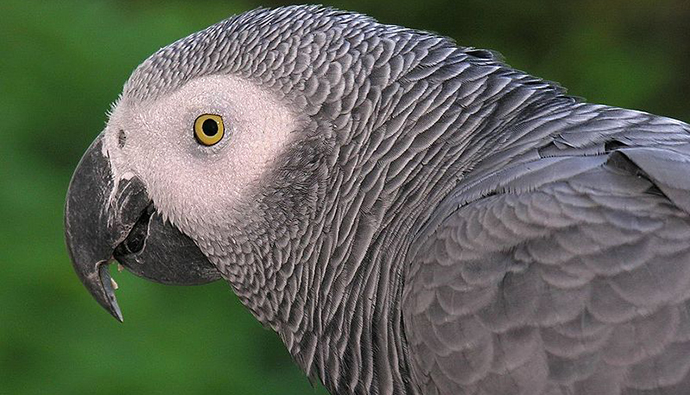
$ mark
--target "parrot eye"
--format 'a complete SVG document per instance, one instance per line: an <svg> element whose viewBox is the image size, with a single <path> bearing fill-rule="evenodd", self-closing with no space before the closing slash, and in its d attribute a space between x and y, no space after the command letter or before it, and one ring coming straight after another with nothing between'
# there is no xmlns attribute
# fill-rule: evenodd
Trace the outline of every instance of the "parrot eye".
<svg viewBox="0 0 690 395"><path fill-rule="evenodd" d="M214 145L220 141L224 134L224 126L222 118L220 115L212 114L203 114L196 118L194 125L194 134L197 141L201 144L206 146L210 146Z"/></svg>

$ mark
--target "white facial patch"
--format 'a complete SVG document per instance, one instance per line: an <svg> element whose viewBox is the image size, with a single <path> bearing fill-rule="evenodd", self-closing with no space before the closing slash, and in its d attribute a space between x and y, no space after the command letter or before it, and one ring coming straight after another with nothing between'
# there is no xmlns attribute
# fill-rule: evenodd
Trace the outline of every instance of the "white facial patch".
<svg viewBox="0 0 690 395"><path fill-rule="evenodd" d="M274 161L290 141L291 132L297 130L297 116L269 92L246 80L230 75L215 75L194 79L171 94L158 99L141 103L133 103L124 96L113 112L106 130L106 144L116 179L129 172L136 174L144 183L158 210L184 231L198 231L202 225L220 225L233 214L237 203L251 192ZM215 114L222 117L225 128L224 137L215 146L205 146L194 138L194 121L202 114ZM126 133L125 145L121 147L120 129Z"/></svg>

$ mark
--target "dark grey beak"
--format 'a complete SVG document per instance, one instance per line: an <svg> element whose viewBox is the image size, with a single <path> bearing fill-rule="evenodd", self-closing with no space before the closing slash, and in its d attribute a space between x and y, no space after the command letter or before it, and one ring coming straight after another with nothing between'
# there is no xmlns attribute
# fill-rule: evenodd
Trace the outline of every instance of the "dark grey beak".
<svg viewBox="0 0 690 395"><path fill-rule="evenodd" d="M80 161L69 185L65 209L65 231L67 248L77 275L95 299L111 314L121 322L123 318L114 293L113 284L107 265L115 259L136 275L161 283L184 285L203 284L219 279L221 275L202 253L194 241L168 222L163 221L153 205L142 182L137 177L114 181L109 160L103 151L103 133L90 146Z"/></svg>

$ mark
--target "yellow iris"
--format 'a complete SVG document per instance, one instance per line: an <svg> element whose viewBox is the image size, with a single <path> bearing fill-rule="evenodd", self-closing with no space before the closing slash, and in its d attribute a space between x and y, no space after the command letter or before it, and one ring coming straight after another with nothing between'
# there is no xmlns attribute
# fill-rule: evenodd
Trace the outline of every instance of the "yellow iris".
<svg viewBox="0 0 690 395"><path fill-rule="evenodd" d="M224 126L222 117L220 115L212 114L203 114L196 118L194 125L194 131L196 139L199 143L207 146L211 146L219 142L223 138L224 132Z"/></svg>

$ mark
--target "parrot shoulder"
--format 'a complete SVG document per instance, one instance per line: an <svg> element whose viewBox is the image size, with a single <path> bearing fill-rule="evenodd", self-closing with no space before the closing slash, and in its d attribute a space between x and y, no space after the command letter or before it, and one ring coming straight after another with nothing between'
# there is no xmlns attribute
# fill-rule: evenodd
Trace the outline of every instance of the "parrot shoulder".
<svg viewBox="0 0 690 395"><path fill-rule="evenodd" d="M409 350L408 362L421 393L442 393L587 394L663 388L674 393L690 386L690 243L690 144L648 145L607 144L606 149L591 149L612 138L597 132L594 136L574 135L583 140L579 143L566 134L555 135L562 150L547 145L540 157L507 166L484 175L469 178L440 205L436 217L429 220L410 252L402 299L403 319ZM641 143L642 132L619 136L621 141ZM677 138L688 139L685 125Z"/></svg>

